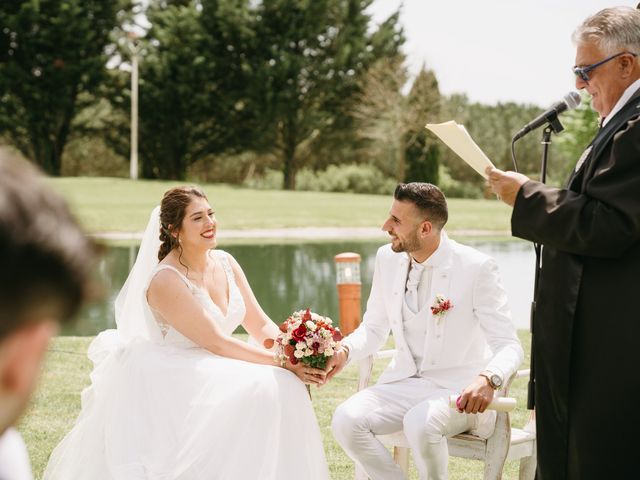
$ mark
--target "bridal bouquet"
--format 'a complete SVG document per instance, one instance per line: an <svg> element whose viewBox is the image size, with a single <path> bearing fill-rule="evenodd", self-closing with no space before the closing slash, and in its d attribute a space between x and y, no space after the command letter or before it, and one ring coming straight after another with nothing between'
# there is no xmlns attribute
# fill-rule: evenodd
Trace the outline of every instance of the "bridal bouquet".
<svg viewBox="0 0 640 480"><path fill-rule="evenodd" d="M340 345L342 335L338 328L332 326L332 319L315 314L308 309L294 312L279 326L280 333L276 339L268 339L264 341L265 347L271 349L275 344L275 360L283 364L288 360L294 365L301 362L309 366L321 369L325 369L328 358L332 356Z"/></svg>

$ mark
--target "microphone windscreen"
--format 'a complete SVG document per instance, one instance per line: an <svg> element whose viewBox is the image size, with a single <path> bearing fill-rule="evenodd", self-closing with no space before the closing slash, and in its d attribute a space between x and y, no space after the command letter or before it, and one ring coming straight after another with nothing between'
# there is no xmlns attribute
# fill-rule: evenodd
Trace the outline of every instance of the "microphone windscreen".
<svg viewBox="0 0 640 480"><path fill-rule="evenodd" d="M579 106L581 102L581 98L580 94L574 91L567 93L563 98L563 100L566 104L569 110L571 110Z"/></svg>

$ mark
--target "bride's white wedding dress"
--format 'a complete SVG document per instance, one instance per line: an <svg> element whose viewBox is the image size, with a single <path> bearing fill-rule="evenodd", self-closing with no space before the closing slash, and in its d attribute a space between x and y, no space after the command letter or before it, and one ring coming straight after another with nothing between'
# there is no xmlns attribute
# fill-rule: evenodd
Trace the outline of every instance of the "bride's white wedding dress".
<svg viewBox="0 0 640 480"><path fill-rule="evenodd" d="M53 451L43 479L68 480L248 480L329 479L319 428L306 388L294 374L276 366L260 365L218 356L202 348L156 317L151 328L157 328L159 334L147 339L133 339L123 344L119 330L109 330L101 333L90 346L89 355L95 364L91 386L82 393L82 410L73 429ZM161 265L154 268L149 278L162 269L173 269L189 287L195 298L219 325L225 335L230 335L244 318L245 306L225 252L214 251L225 271L229 288L229 302L226 314L212 301L207 292L195 286L173 267Z"/></svg>

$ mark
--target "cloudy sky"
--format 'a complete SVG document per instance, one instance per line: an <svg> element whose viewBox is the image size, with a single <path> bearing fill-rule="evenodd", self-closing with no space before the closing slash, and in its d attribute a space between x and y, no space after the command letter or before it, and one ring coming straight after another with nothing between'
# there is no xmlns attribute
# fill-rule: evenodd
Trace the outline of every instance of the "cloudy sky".
<svg viewBox="0 0 640 480"><path fill-rule="evenodd" d="M574 64L575 50L571 40L572 31L587 17L603 8L618 5L636 6L640 0L576 0L449 0L376 0L370 10L375 20L382 21L402 4L401 20L407 39L405 50L411 72L417 72L423 63L435 71L442 93L466 93L471 100L487 103L502 101L524 102L547 106L560 99L569 91L575 88L571 68Z"/></svg>

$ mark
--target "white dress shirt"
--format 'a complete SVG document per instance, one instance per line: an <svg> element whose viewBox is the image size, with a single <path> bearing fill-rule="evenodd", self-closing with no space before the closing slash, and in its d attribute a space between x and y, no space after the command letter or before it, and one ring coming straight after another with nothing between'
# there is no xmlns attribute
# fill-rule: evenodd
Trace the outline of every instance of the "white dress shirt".
<svg viewBox="0 0 640 480"><path fill-rule="evenodd" d="M418 372L415 376L421 376L419 371L424 357L424 347L427 330L430 305L428 300L440 292L432 292L431 290L433 271L433 265L439 263L443 254L443 249L439 246L426 260L420 263L423 269L418 289L418 312L414 313L409 310L405 304L403 307L403 324L405 337L410 351L416 364ZM416 260L412 258L411 265L417 264Z"/></svg>
<svg viewBox="0 0 640 480"><path fill-rule="evenodd" d="M611 111L602 122L602 127L604 127L616 113L618 113L636 92L640 87L640 78L634 82L625 90L620 98Z"/></svg>

